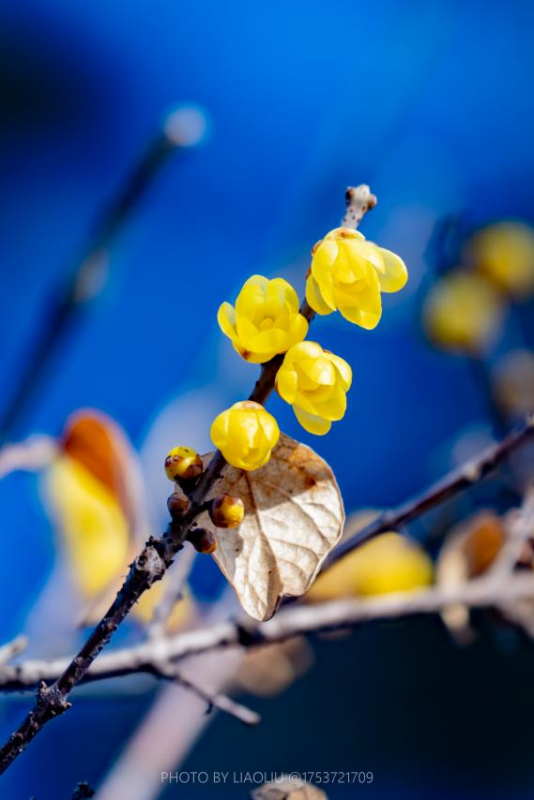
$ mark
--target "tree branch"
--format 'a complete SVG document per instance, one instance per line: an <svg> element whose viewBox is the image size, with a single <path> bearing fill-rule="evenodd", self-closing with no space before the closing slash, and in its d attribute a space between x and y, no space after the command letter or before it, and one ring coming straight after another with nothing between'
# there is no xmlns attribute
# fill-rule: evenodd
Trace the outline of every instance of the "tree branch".
<svg viewBox="0 0 534 800"><path fill-rule="evenodd" d="M217 451L190 496L190 508L181 521L170 523L164 535L158 538L151 537L142 552L132 564L128 575L114 602L75 657L64 669L51 686L41 683L38 689L35 705L19 727L0 750L0 775L4 772L25 749L37 734L51 719L64 713L70 706L68 698L72 690L87 674L92 664L143 593L164 575L177 553L181 550L195 520L204 508L203 504L215 484L221 477L226 463L221 453ZM263 404L274 389L276 374L281 362L277 356L265 365L249 398ZM360 187L347 192L347 203L357 202L352 196L361 199L362 192L366 197L358 223L369 206L369 187Z"/></svg>
<svg viewBox="0 0 534 800"><path fill-rule="evenodd" d="M322 571L327 569L357 547L382 533L397 530L460 492L474 485L496 469L515 452L534 438L534 414L526 418L523 426L510 434L503 440L460 468L449 473L441 480L419 495L395 508L385 512L355 534L344 541L331 552L323 564Z"/></svg>
<svg viewBox="0 0 534 800"><path fill-rule="evenodd" d="M432 587L425 590L384 595L370 599L342 599L326 603L296 605L281 611L266 623L247 619L246 627L238 623L228 622L158 640L150 640L141 644L107 653L94 663L84 676L83 683L139 673L162 674L162 664L172 665L184 658L216 649L235 647L248 649L281 642L296 636L339 630L373 621L397 619L415 615L439 613L450 604L460 603L472 608L502 608L522 600L534 600L534 578L533 574L515 573L513 578L505 581L490 574L453 588ZM35 687L39 682L54 680L69 662L63 659L53 661L33 660L0 669L0 690L5 692L22 691Z"/></svg>
<svg viewBox="0 0 534 800"><path fill-rule="evenodd" d="M107 281L109 251L118 234L157 175L173 153L194 146L202 137L204 124L200 111L183 107L176 110L167 117L157 134L142 153L130 172L96 223L86 243L81 249L73 269L69 269L70 279L50 301L48 320L40 332L33 351L14 391L0 417L0 445L7 441L38 388L65 334L84 306L101 293Z"/></svg>

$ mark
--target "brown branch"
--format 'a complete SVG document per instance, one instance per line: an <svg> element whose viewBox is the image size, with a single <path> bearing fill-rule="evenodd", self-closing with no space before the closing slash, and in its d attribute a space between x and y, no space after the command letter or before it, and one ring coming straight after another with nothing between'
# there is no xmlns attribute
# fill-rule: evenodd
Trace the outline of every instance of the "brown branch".
<svg viewBox="0 0 534 800"><path fill-rule="evenodd" d="M300 604L283 610L266 623L247 619L246 627L234 622L226 622L207 628L180 634L160 640L151 640L129 648L124 648L106 654L93 664L84 677L83 683L139 673L162 674L162 663L172 665L187 657L214 650L232 647L249 649L282 642L297 636L346 629L373 621L397 619L415 615L439 613L449 605L460 603L472 608L509 608L511 604L534 599L534 575L516 572L512 579L502 580L500 576L489 574L456 587L432 587L423 590L385 595L367 599L348 598L320 604ZM0 668L0 690L5 692L22 691L35 687L40 680L53 681L68 662L62 659L54 661L32 660L20 665Z"/></svg>
<svg viewBox="0 0 534 800"><path fill-rule="evenodd" d="M49 721L65 712L70 706L68 698L72 690L87 674L94 661L144 592L161 579L177 554L182 548L196 518L203 509L203 505L214 484L220 479L226 462L221 453L216 452L191 495L191 506L180 522L172 522L163 536L157 538L151 537L142 552L132 564L128 575L114 602L77 654L51 686L41 683L38 689L35 705L19 727L0 750L0 775L22 753L37 734ZM274 389L275 377L281 362L280 357L276 357L264 366L250 398L263 404ZM347 191L347 203L361 204L360 220L369 206L369 191L367 186ZM362 206L362 191L365 201Z"/></svg>
<svg viewBox="0 0 534 800"><path fill-rule="evenodd" d="M246 627L229 623L164 639L157 638L131 648L125 648L103 656L86 673L84 681L123 676L137 672L157 673L157 665L168 664L187 656L215 648L239 644L250 646L271 642L269 627L275 624L272 620L259 627L247 622ZM386 512L343 545L343 555L340 546L332 553L324 568L325 570L348 552L379 533L398 528L451 497L457 492L471 486L498 466L531 438L534 432L534 417L528 419L523 427L461 469L452 473L413 500L403 504L397 509ZM18 691L33 688L43 681L55 681L69 665L68 660L59 659L53 661L31 660L15 666L0 667L0 691ZM381 600L373 605L370 601L355 601L354 620L359 621L380 617L380 613L395 617L389 597L384 607ZM518 521L524 527L532 516L531 502L528 495ZM403 595L398 615L404 615L406 607L404 601L411 603L411 597ZM323 623L320 606L313 606L320 627ZM463 602L463 595L455 595L454 602ZM289 611L283 611L276 616L277 621ZM417 608L422 601L418 596L415 601ZM518 591L524 591L521 584Z"/></svg>
<svg viewBox="0 0 534 800"><path fill-rule="evenodd" d="M470 488L496 469L515 452L534 438L534 414L526 418L523 426L510 434L503 440L460 468L451 472L442 479L421 494L393 509L386 511L355 534L343 542L331 552L323 564L322 571L327 569L357 547L382 533L398 530L405 525L449 499L461 491Z"/></svg>

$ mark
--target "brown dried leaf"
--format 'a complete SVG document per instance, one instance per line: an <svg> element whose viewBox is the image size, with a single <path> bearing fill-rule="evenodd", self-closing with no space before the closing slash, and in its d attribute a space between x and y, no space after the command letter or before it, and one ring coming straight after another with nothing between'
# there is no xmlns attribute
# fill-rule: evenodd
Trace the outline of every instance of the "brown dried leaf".
<svg viewBox="0 0 534 800"><path fill-rule="evenodd" d="M225 492L240 497L245 504L245 519L238 529L223 530L215 528L208 519L203 523L215 533L219 545L214 557L234 588L243 607L250 616L261 621L270 619L283 595L299 596L305 593L315 578L325 557L340 539L344 521L343 503L333 472L323 459L308 447L282 434L268 464L253 472L246 472L227 466L223 478L214 487L212 498Z"/></svg>
<svg viewBox="0 0 534 800"><path fill-rule="evenodd" d="M486 572L491 567L503 546L505 538L505 530L499 517L492 511L481 511L455 526L449 534L439 555L436 572L436 582L438 586L446 588L456 588L472 578L478 577ZM468 608L460 603L452 603L442 613L442 618L453 635L460 641L469 642L472 638L470 627L470 614Z"/></svg>
<svg viewBox="0 0 534 800"><path fill-rule="evenodd" d="M242 661L235 679L238 688L250 694L261 697L270 697L278 695L285 691L301 676L310 669L313 663L313 652L307 640L303 637L296 637L287 641L249 650Z"/></svg>

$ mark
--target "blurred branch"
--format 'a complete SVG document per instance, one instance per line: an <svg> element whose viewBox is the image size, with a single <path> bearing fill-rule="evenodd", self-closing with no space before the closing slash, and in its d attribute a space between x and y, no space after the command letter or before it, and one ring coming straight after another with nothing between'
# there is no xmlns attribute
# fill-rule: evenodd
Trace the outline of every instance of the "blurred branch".
<svg viewBox="0 0 534 800"><path fill-rule="evenodd" d="M489 573L486 577L478 578L454 588L433 587L423 590L384 595L370 599L342 599L326 603L294 606L281 611L273 619L262 623L247 619L246 624L229 622L159 640L154 640L129 648L120 649L102 656L85 674L84 683L138 673L163 674L162 664L171 665L184 658L211 650L232 647L252 648L281 642L297 636L345 629L373 621L397 619L415 615L439 613L449 605L460 603L470 608L501 608L525 599L534 600L534 575L517 572L511 581ZM13 667L0 668L0 690L6 692L25 690L34 687L41 681L54 680L69 661L30 660Z"/></svg>
<svg viewBox="0 0 534 800"><path fill-rule="evenodd" d="M324 563L322 569L324 571L357 547L382 533L397 530L460 492L473 486L497 468L519 449L534 438L534 414L526 418L523 426L483 453L460 468L449 473L441 480L419 495L395 508L382 513L373 521L342 543L332 551Z"/></svg>
<svg viewBox="0 0 534 800"><path fill-rule="evenodd" d="M57 453L57 444L53 438L43 435L33 436L22 442L3 446L0 450L0 479L17 470L37 471L48 465Z"/></svg>
<svg viewBox="0 0 534 800"><path fill-rule="evenodd" d="M151 671L155 676L176 682L195 694L208 704L208 713L214 707L247 725L252 726L257 725L261 720L260 715L247 707L238 703L223 693L217 692L211 692L205 688L183 676L170 661L165 665L155 665L153 669L146 671Z"/></svg>
<svg viewBox="0 0 534 800"><path fill-rule="evenodd" d="M28 641L25 636L21 635L12 640L12 641L0 646L0 667L6 664L26 649L28 645Z"/></svg>
<svg viewBox="0 0 534 800"><path fill-rule="evenodd" d="M59 345L70 326L85 306L102 292L107 282L109 252L118 235L136 206L172 154L193 147L203 136L205 122L199 110L179 108L168 116L157 135L148 145L96 223L86 243L82 248L67 283L51 301L48 318L38 333L34 349L10 398L0 417L0 445L8 440L30 402L37 394L42 380L49 368Z"/></svg>
<svg viewBox="0 0 534 800"><path fill-rule="evenodd" d="M51 686L41 683L38 689L35 705L18 728L0 750L0 775L4 772L49 721L65 712L70 706L68 698L72 690L87 674L92 664L143 593L162 578L186 540L198 515L205 509L204 504L214 485L222 476L226 462L221 453L217 450L190 496L190 507L180 520L172 520L163 536L150 538L140 555L134 560L127 577L115 600L103 618L96 626L74 659L68 664ZM262 404L274 389L276 375L280 365L279 357L277 356L264 366L249 399ZM348 206L365 193L365 202L358 221L369 207L369 188L363 186L347 192L346 198ZM151 641L147 646L154 646Z"/></svg>

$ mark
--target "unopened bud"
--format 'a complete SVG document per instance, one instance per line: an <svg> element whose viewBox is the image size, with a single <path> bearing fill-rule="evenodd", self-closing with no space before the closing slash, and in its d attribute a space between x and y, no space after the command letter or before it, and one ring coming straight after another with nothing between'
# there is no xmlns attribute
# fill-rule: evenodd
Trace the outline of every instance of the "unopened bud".
<svg viewBox="0 0 534 800"><path fill-rule="evenodd" d="M195 528L187 537L197 552L205 554L212 554L217 548L217 541L215 536L212 532L202 528Z"/></svg>
<svg viewBox="0 0 534 800"><path fill-rule="evenodd" d="M238 528L244 518L245 513L244 504L241 499L225 494L214 499L211 504L209 511L210 517L214 525L219 528Z"/></svg>
<svg viewBox="0 0 534 800"><path fill-rule="evenodd" d="M189 481L198 477L203 473L203 461L199 454L191 448L179 446L172 449L167 455L165 462L165 472L170 481L177 481L181 479Z"/></svg>
<svg viewBox="0 0 534 800"><path fill-rule="evenodd" d="M175 492L168 497L167 504L169 512L172 518L176 519L184 516L190 508L191 504L190 500L186 496L186 495L180 492Z"/></svg>

